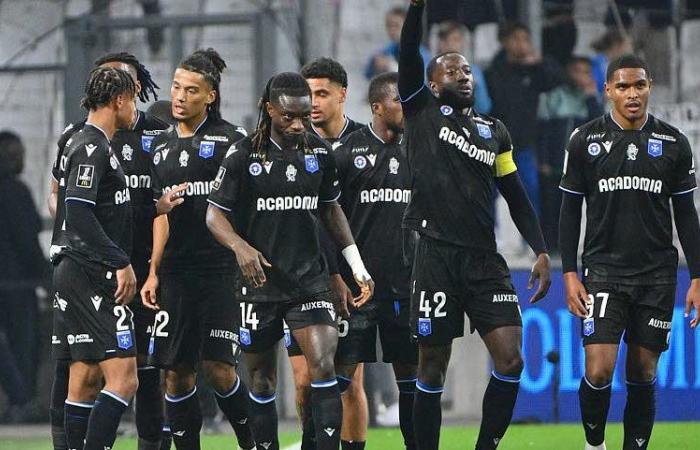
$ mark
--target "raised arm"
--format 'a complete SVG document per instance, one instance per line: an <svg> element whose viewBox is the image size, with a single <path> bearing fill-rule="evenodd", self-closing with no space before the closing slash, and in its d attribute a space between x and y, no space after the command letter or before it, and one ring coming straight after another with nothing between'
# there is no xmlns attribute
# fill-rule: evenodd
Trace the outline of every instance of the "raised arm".
<svg viewBox="0 0 700 450"><path fill-rule="evenodd" d="M425 2L425 0L412 0L407 13L402 29L400 42L399 65L399 78L398 87L402 103L406 104L414 100L424 87L425 69L424 62L420 52L420 47L422 36L422 19Z"/></svg>

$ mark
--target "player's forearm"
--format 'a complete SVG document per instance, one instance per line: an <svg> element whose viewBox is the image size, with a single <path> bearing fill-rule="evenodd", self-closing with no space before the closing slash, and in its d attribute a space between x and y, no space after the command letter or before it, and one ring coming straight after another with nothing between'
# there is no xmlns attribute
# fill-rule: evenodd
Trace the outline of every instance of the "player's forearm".
<svg viewBox="0 0 700 450"><path fill-rule="evenodd" d="M537 215L528 197L517 172L514 172L498 179L498 184L499 190L508 204L511 217L517 228L536 255L547 253L547 249Z"/></svg>
<svg viewBox="0 0 700 450"><path fill-rule="evenodd" d="M223 210L211 204L208 207L206 215L206 224L211 233L220 244L234 252L236 247L241 244L246 242L236 231Z"/></svg>
<svg viewBox="0 0 700 450"><path fill-rule="evenodd" d="M685 194L674 196L673 201L674 219L682 249L685 255L691 279L700 278L700 223L695 206L692 192Z"/></svg>
<svg viewBox="0 0 700 450"><path fill-rule="evenodd" d="M320 214L323 224L330 235L333 241L338 248L342 249L355 244L349 224L346 217L339 204L336 201L324 203L320 206Z"/></svg>
<svg viewBox="0 0 700 450"><path fill-rule="evenodd" d="M339 273L338 260L338 253L336 246L326 230L323 227L320 231L320 241L321 249L327 261L329 274L331 275Z"/></svg>
<svg viewBox="0 0 700 450"><path fill-rule="evenodd" d="M580 235L580 230L582 215L582 210L583 196L566 192L563 192L559 223L559 246L561 254L563 273L571 272L578 273L577 262L577 258Z"/></svg>
<svg viewBox="0 0 700 450"><path fill-rule="evenodd" d="M169 224L167 215L159 215L153 221L153 241L151 257L149 269L149 274L157 274L161 264L166 244L169 238Z"/></svg>
<svg viewBox="0 0 700 450"><path fill-rule="evenodd" d="M51 181L51 185L50 192L47 201L47 206L51 217L54 218L56 217L57 206L58 188L58 182L52 178Z"/></svg>
<svg viewBox="0 0 700 450"><path fill-rule="evenodd" d="M424 63L420 51L420 47L422 36L422 18L424 6L422 2L413 2L408 10L402 29L400 42L399 65L399 81L398 85L401 98L405 100L424 86Z"/></svg>
<svg viewBox="0 0 700 450"><path fill-rule="evenodd" d="M74 231L77 236L90 248L97 250L99 256L107 266L117 269L121 269L128 266L130 262L129 256L107 236L93 211L93 207L84 202L74 201L66 201L66 228Z"/></svg>

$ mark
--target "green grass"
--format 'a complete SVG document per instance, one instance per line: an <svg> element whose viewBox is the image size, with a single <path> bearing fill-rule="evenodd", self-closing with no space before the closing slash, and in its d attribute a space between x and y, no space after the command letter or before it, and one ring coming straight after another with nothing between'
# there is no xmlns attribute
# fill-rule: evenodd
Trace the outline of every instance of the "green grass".
<svg viewBox="0 0 700 450"><path fill-rule="evenodd" d="M580 425L515 425L510 428L498 450L579 450L583 449L582 432ZM655 426L649 450L695 450L699 449L700 422L687 423L659 423ZM472 450L478 431L477 427L457 427L449 426L442 429L440 450ZM398 429L374 429L369 432L367 450L401 450L401 435ZM45 450L51 448L49 439L33 439L13 440L0 438L0 448L10 450ZM202 448L206 450L233 450L233 439L229 436L204 436ZM607 434L607 447L611 450L620 450L622 445L622 426L618 424L609 424ZM134 439L123 438L117 441L113 450L136 450L136 444ZM297 433L281 433L281 449L297 441L299 437Z"/></svg>

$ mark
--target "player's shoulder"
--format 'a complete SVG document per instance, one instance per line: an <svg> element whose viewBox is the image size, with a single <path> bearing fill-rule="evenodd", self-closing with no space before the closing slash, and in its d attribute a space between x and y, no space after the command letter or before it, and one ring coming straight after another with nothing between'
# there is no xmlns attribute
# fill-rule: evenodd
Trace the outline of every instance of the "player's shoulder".
<svg viewBox="0 0 700 450"><path fill-rule="evenodd" d="M93 126L86 125L81 129L74 133L67 143L65 153L68 158L89 159L96 157L104 156L109 157L110 151L110 145L109 141L102 131Z"/></svg>
<svg viewBox="0 0 700 450"><path fill-rule="evenodd" d="M203 139L226 143L233 143L245 138L248 134L245 128L239 125L234 124L220 118L209 118L203 129Z"/></svg>
<svg viewBox="0 0 700 450"><path fill-rule="evenodd" d="M600 116L589 121L579 126L572 131L569 137L569 142L579 144L605 140L608 132L613 131L604 116Z"/></svg>
<svg viewBox="0 0 700 450"><path fill-rule="evenodd" d="M356 121L348 117L347 120L347 126L345 131L344 136L348 136L348 135L353 133L366 127L366 124Z"/></svg>
<svg viewBox="0 0 700 450"><path fill-rule="evenodd" d="M653 121L650 138L673 143L679 143L688 144L688 139L681 129L657 117L650 115L649 120Z"/></svg>
<svg viewBox="0 0 700 450"><path fill-rule="evenodd" d="M169 129L171 125L154 115L150 113L142 111L139 111L139 120L135 129L136 130L144 132L144 134L149 134L156 135L161 133L164 131Z"/></svg>
<svg viewBox="0 0 700 450"><path fill-rule="evenodd" d="M341 146L340 141L337 141L333 144L331 144L314 133L306 130L305 135L306 141L312 153L321 159L325 159L331 156L338 147Z"/></svg>
<svg viewBox="0 0 700 450"><path fill-rule="evenodd" d="M74 123L70 123L65 127L60 136L57 143L58 148L61 149L65 148L71 142L71 138L85 126L85 120Z"/></svg>
<svg viewBox="0 0 700 450"><path fill-rule="evenodd" d="M371 139L370 131L368 125L358 129L347 135L341 140L339 141L340 145L335 148L336 152L341 151L345 153L352 152L354 148L359 147L364 147L369 146Z"/></svg>

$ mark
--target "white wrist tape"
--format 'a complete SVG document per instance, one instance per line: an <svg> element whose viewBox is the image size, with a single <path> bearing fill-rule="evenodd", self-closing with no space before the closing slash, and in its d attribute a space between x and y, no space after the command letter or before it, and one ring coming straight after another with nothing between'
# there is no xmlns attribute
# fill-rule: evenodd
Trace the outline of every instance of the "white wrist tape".
<svg viewBox="0 0 700 450"><path fill-rule="evenodd" d="M367 280L372 279L366 269L358 249L357 245L353 244L348 246L342 250L342 254L352 271L354 276L358 278Z"/></svg>

